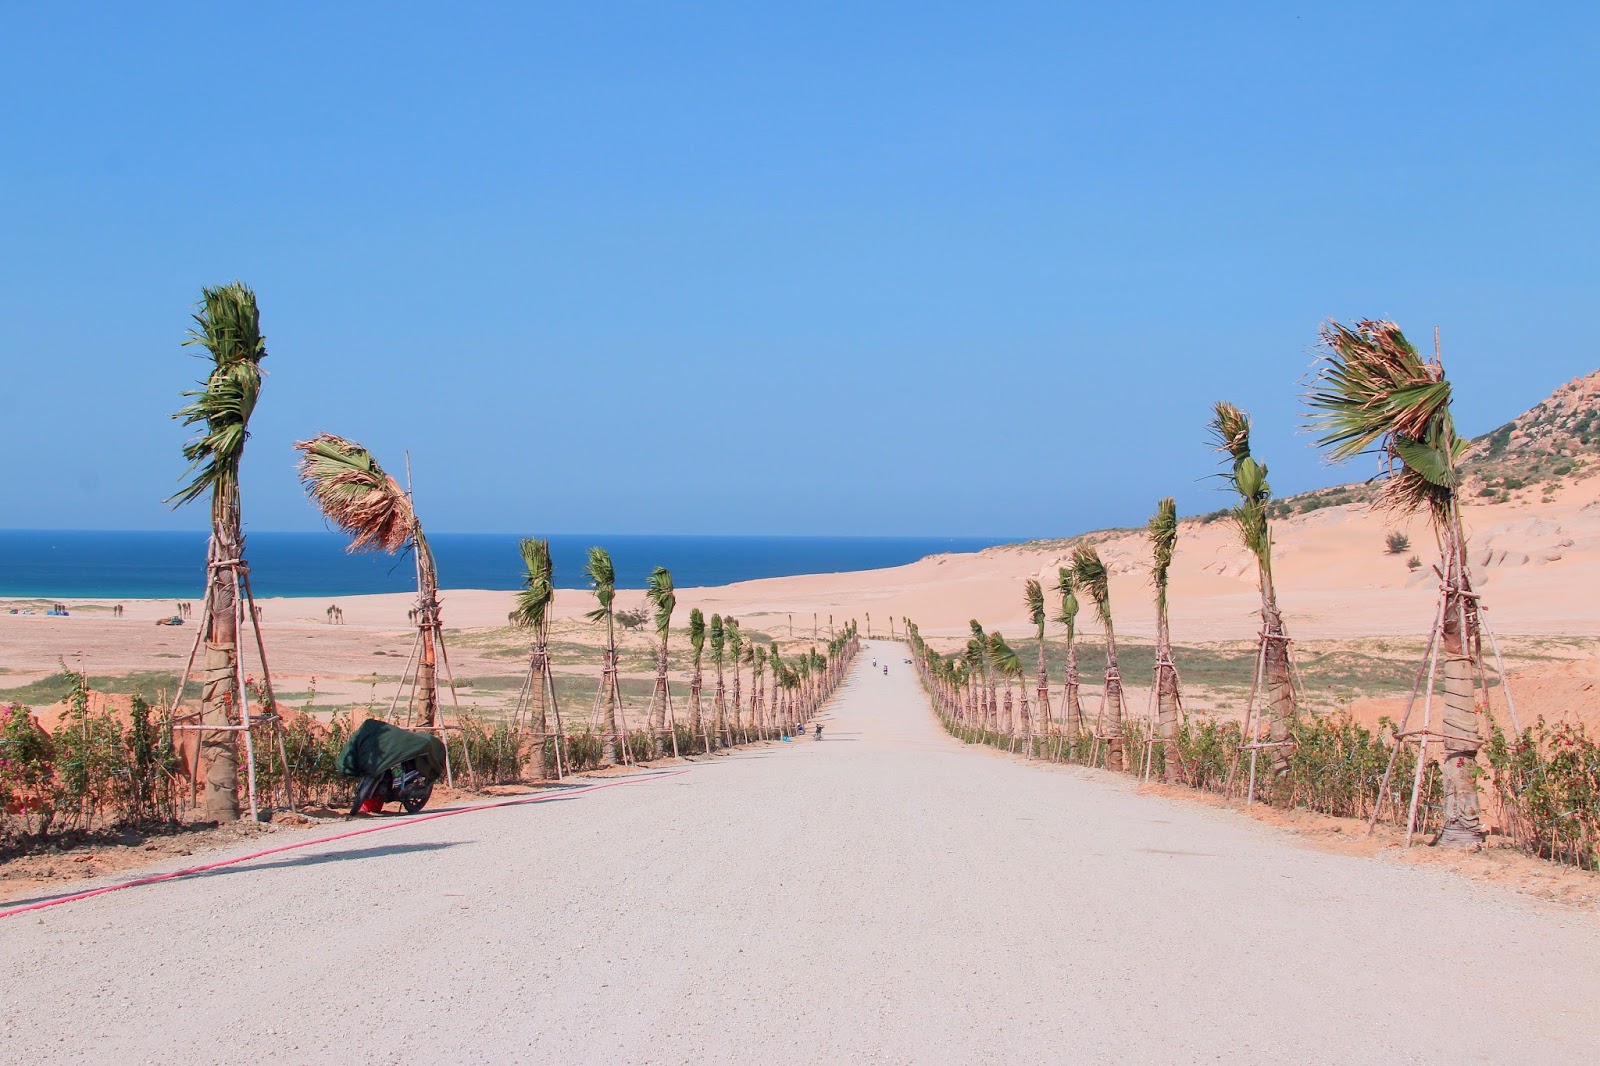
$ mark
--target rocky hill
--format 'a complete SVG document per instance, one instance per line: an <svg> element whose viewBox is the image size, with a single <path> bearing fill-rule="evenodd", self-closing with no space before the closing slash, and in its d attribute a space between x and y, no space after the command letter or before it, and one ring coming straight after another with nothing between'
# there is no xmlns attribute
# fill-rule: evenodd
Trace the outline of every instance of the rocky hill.
<svg viewBox="0 0 1600 1066"><path fill-rule="evenodd" d="M1551 396L1522 415L1475 441L1465 463L1468 495L1484 498L1486 502L1548 495L1567 480L1581 480L1600 472L1600 370L1561 385Z"/></svg>

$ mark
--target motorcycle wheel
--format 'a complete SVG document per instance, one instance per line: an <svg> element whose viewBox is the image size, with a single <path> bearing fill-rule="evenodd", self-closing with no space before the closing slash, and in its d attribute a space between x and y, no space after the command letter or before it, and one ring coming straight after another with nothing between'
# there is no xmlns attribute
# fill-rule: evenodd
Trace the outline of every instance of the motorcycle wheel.
<svg viewBox="0 0 1600 1066"><path fill-rule="evenodd" d="M360 813L368 800L372 799L378 787L380 779L372 776L363 776L358 782L349 816L353 817Z"/></svg>
<svg viewBox="0 0 1600 1066"><path fill-rule="evenodd" d="M426 804L431 796L433 788L433 782L429 781L421 790L409 792L401 797L400 801L407 813L414 814L420 811Z"/></svg>

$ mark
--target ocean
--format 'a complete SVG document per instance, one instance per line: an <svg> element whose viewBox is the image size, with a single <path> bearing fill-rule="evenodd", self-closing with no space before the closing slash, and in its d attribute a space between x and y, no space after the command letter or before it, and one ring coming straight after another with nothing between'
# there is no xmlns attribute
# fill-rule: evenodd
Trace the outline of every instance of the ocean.
<svg viewBox="0 0 1600 1066"><path fill-rule="evenodd" d="M933 553L974 551L1002 543L1003 539L920 537L803 537L592 535L550 535L558 588L587 588L582 572L589 546L602 545L612 554L619 588L641 588L654 566L668 567L678 587L718 585L751 579L884 568L912 562ZM186 532L0 531L0 597L199 599L203 588L207 534ZM247 534L246 551L255 596L335 596L409 591L415 588L414 563L410 557L346 553L346 537L331 532ZM438 534L430 536L443 588L512 589L520 586L523 568L516 534Z"/></svg>

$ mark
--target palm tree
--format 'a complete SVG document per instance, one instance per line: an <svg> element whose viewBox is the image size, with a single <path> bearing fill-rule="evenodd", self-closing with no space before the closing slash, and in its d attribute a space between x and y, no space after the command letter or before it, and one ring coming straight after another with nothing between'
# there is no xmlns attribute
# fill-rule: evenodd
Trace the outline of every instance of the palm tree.
<svg viewBox="0 0 1600 1066"><path fill-rule="evenodd" d="M689 617L689 638L693 656L690 703L689 708L689 728L691 736L700 735L706 752L711 750L708 734L704 734L702 727L703 718L701 705L703 652L707 637L707 628L703 613L699 608L692 608ZM714 614L713 619L716 652L720 655L721 617Z"/></svg>
<svg viewBox="0 0 1600 1066"><path fill-rule="evenodd" d="M1064 710L1065 750L1071 758L1082 730L1082 712L1080 694L1080 679L1075 641L1075 623L1080 607L1076 594L1076 587L1071 568L1064 566L1058 568L1058 582L1055 589L1061 595L1061 605L1056 621L1067 629L1067 657L1064 680Z"/></svg>
<svg viewBox="0 0 1600 1066"><path fill-rule="evenodd" d="M963 650L963 659L967 674L967 705L970 722L969 727L975 727L981 732L987 732L987 702L983 682L988 654L987 641L980 631L969 638Z"/></svg>
<svg viewBox="0 0 1600 1066"><path fill-rule="evenodd" d="M1171 497L1160 500L1157 510L1146 525L1152 548L1152 580L1156 595L1157 625L1154 686L1157 706L1157 732L1164 745L1164 779L1170 783L1177 780L1179 763L1177 745L1180 711L1179 678L1172 657L1168 605L1168 580L1178 535L1178 522L1175 501Z"/></svg>
<svg viewBox="0 0 1600 1066"><path fill-rule="evenodd" d="M1443 580L1442 627L1437 633L1444 660L1443 821L1437 844L1470 847L1484 838L1475 762L1481 742L1476 713L1477 678L1483 676L1479 603L1471 588L1459 496L1460 476L1457 465L1469 442L1456 435L1450 408L1451 389L1436 351L1434 361L1425 361L1392 321L1363 320L1350 327L1330 321L1320 330L1327 353L1307 399L1320 442L1336 462L1373 449L1380 456L1386 480L1378 504L1405 516L1426 510L1440 548Z"/></svg>
<svg viewBox="0 0 1600 1066"><path fill-rule="evenodd" d="M188 481L168 502L177 507L211 494L211 526L204 616L205 676L201 698L200 725L230 727L234 709L240 706L239 617L239 570L244 554L239 473L250 420L262 385L261 361L267 354L254 292L238 281L202 291L200 310L193 317L196 324L183 344L204 347L213 361L202 388L183 394L190 401L173 416L185 426L203 425L200 435L183 447ZM237 788L238 756L235 729L220 728L200 733L199 756L205 767L204 814L220 822L239 819Z"/></svg>
<svg viewBox="0 0 1600 1066"><path fill-rule="evenodd" d="M764 703L764 673L768 655L765 645L750 644L754 649L754 657L752 679L752 702L751 711L752 719L757 735L763 738L766 736L767 720Z"/></svg>
<svg viewBox="0 0 1600 1066"><path fill-rule="evenodd" d="M588 620L606 624L606 643L603 654L602 677L591 714L604 710L604 720L612 763L621 763L627 760L627 741L624 733L625 719L617 676L617 659L615 639L615 570L609 553L601 547L590 547L584 573L591 584L598 606L585 615Z"/></svg>
<svg viewBox="0 0 1600 1066"><path fill-rule="evenodd" d="M414 713L423 728L435 727L438 708L438 658L442 635L436 563L408 493L379 465L367 449L347 439L325 433L294 445L302 454L298 473L311 499L328 519L352 537L348 551L379 551L393 554L409 547L415 554L418 589L415 617L420 645L414 696Z"/></svg>
<svg viewBox="0 0 1600 1066"><path fill-rule="evenodd" d="M1291 767L1293 725L1298 712L1289 656L1289 640L1277 601L1272 566L1272 539L1268 512L1272 499L1266 465L1252 457L1250 443L1251 418L1246 412L1228 402L1218 401L1209 426L1216 450L1229 454L1232 466L1221 475L1240 498L1231 513L1242 544L1256 559L1262 623L1258 684L1266 693L1269 747L1275 776L1285 776Z"/></svg>
<svg viewBox="0 0 1600 1066"><path fill-rule="evenodd" d="M729 726L725 695L724 668L725 647L728 635L728 628L719 614L713 614L711 622L710 634L713 662L717 673L714 701L715 727L720 742L725 746L731 746L731 732Z"/></svg>
<svg viewBox="0 0 1600 1066"><path fill-rule="evenodd" d="M995 674L1005 680L1004 707L1004 716L1000 723L999 731L1011 738L1014 746L1016 726L1012 716L1012 681L1023 674L1019 656L998 631L987 636L988 661L991 667L991 685Z"/></svg>
<svg viewBox="0 0 1600 1066"><path fill-rule="evenodd" d="M1073 554L1073 575L1075 587L1087 593L1093 602L1105 632L1107 664L1106 668L1103 734L1107 742L1107 769L1119 771L1124 768L1123 743L1124 698L1118 665L1113 623L1109 600L1109 575L1096 549L1091 545L1084 544L1076 548Z"/></svg>
<svg viewBox="0 0 1600 1066"><path fill-rule="evenodd" d="M1038 711L1046 734L1052 731L1051 713L1049 698L1045 635L1046 617L1042 585L1035 579L1027 579L1024 600L1030 619L1035 626L1038 645L1038 662L1037 691Z"/></svg>
<svg viewBox="0 0 1600 1066"><path fill-rule="evenodd" d="M530 727L540 739L541 750L549 735L550 719L553 713L555 724L554 762L558 781L562 775L562 755L563 731L552 674L549 667L548 644L550 613L554 598L553 563L548 539L522 538L519 546L525 569L523 588L518 591L515 608L507 617L512 625L530 630L532 634L528 687L532 710Z"/></svg>
<svg viewBox="0 0 1600 1066"><path fill-rule="evenodd" d="M745 642L737 619L729 617L723 621L733 669L733 681L731 693L731 710L733 727L738 727L741 720L741 664L754 663L754 644Z"/></svg>
<svg viewBox="0 0 1600 1066"><path fill-rule="evenodd" d="M657 673L655 689L648 718L648 725L653 741L657 741L670 726L673 756L679 756L674 716L672 710L669 675L670 665L668 646L671 618L675 609L676 599L672 576L666 568L657 566L647 580L646 598L654 609L654 625L660 642L657 653Z"/></svg>

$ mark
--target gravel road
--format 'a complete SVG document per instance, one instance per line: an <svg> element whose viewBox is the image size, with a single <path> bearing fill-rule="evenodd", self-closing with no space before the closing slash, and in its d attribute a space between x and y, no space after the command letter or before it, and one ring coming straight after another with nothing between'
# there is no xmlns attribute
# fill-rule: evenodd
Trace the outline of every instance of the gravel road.
<svg viewBox="0 0 1600 1066"><path fill-rule="evenodd" d="M735 753L696 764L686 773L542 803L440 819L0 920L6 971L0 1061L157 1063L848 1062L1595 1062L1600 1046L1600 919L1428 869L1322 853L1232 813L1132 793L1121 780L967 750L938 731L899 645L871 644L827 716L826 738Z"/></svg>

